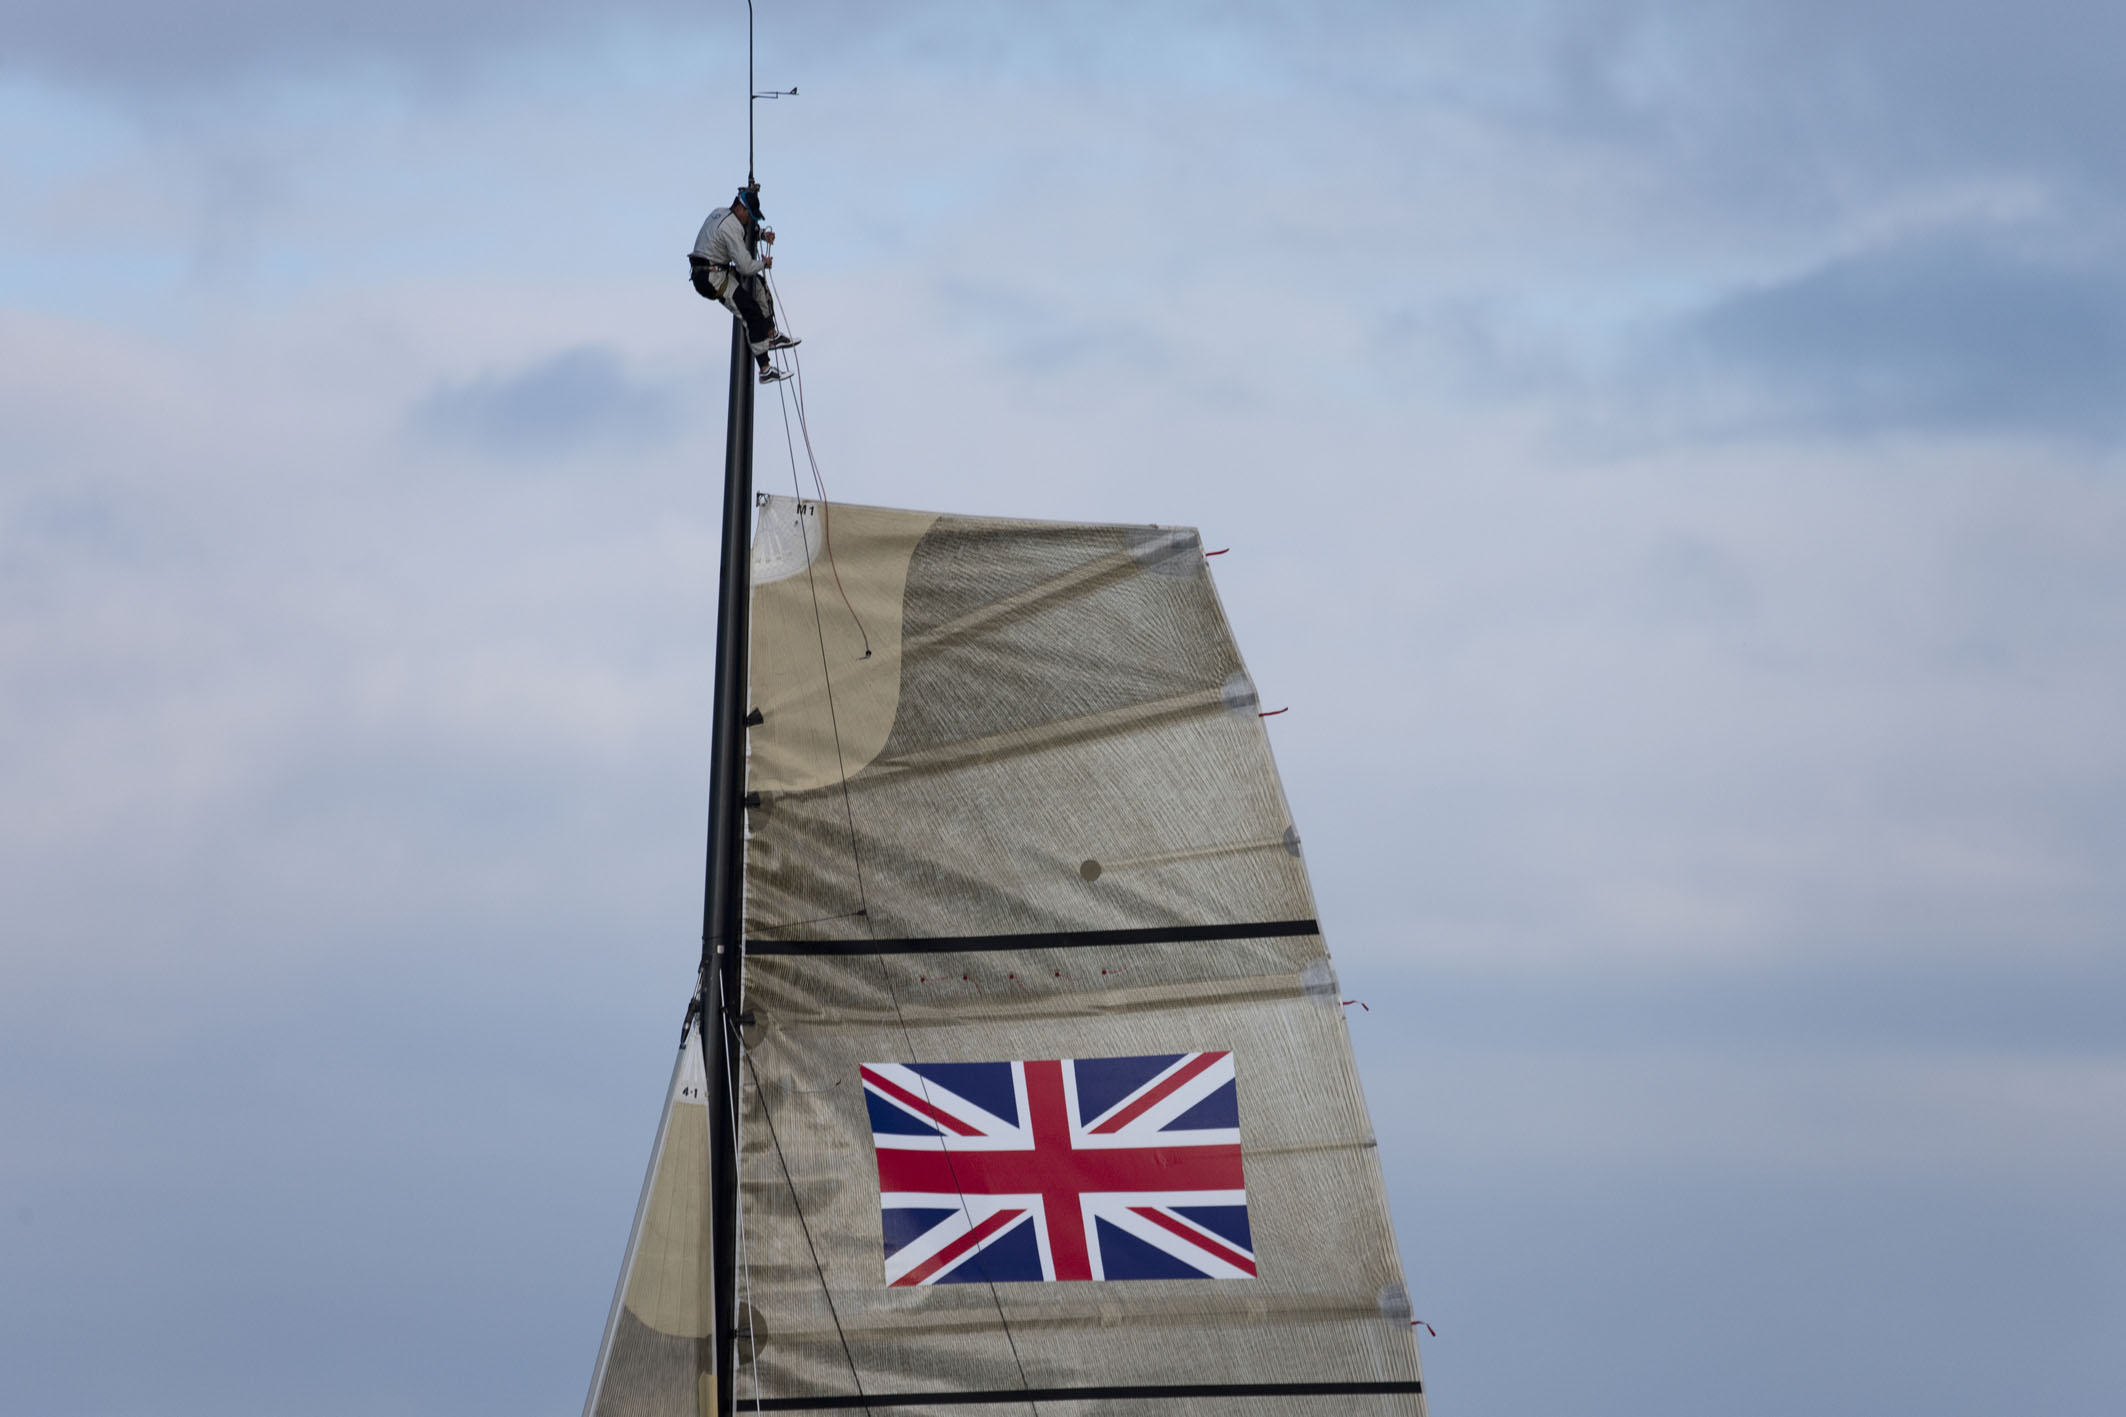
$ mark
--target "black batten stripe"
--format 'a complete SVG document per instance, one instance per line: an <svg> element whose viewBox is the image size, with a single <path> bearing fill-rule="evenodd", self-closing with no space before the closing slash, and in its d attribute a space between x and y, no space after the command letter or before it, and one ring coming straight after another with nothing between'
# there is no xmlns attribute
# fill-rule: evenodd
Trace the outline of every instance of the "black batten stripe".
<svg viewBox="0 0 2126 1417"><path fill-rule="evenodd" d="M946 953L1085 948L1317 935L1321 932L1317 919L1204 925L1179 925L1136 929L887 939L805 940L748 939L745 949L749 955L862 955L916 953Z"/></svg>
<svg viewBox="0 0 2126 1417"><path fill-rule="evenodd" d="M1423 1391L1420 1381L1093 1386L1009 1389L968 1392L913 1393L756 1399L741 1397L738 1402L740 1410L781 1411L814 1411L930 1405L1018 1404L1042 1402L1149 1399L1283 1397L1343 1397L1377 1395L1417 1395Z"/></svg>

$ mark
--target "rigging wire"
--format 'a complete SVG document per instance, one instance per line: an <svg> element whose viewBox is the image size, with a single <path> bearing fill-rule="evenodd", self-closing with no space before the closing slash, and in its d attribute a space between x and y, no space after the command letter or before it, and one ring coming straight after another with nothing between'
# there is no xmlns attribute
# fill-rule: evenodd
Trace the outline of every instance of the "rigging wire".
<svg viewBox="0 0 2126 1417"><path fill-rule="evenodd" d="M869 659L873 652L867 629L847 593L840 576L831 538L831 508L809 432L801 358L792 346L787 352L793 379L778 382L778 394L785 399L784 413L786 444L790 441L788 422L788 401L794 397L800 431L821 510L823 548L840 597L858 631L864 647L861 659ZM788 314L771 271L765 274L775 307L783 317ZM794 395L785 395L780 384L794 382ZM794 487L796 483L793 445L791 452Z"/></svg>
<svg viewBox="0 0 2126 1417"><path fill-rule="evenodd" d="M748 18L748 38L747 42L748 64L748 186L755 185L754 132L755 107L758 100L764 98L775 100L785 96L798 97L798 89L759 91L756 86L754 33L755 25L754 0L747 0Z"/></svg>
<svg viewBox="0 0 2126 1417"><path fill-rule="evenodd" d="M735 1259L745 1306L744 1330L751 1355L746 1365L752 1370L755 1412L759 1412L761 1398L758 1365L759 1342L756 1330L750 1270L750 1260L745 1241L745 1204L742 1174L734 1188L737 1212L734 1225ZM726 1073L732 1074L731 1039L736 1034L740 1065L747 1063L743 1035L727 1023L722 1030ZM734 1161L741 1156L742 1108L734 1106L732 1110L732 1154ZM729 1377L735 1403L736 1397L736 1355L734 1342L734 1370Z"/></svg>
<svg viewBox="0 0 2126 1417"><path fill-rule="evenodd" d="M800 1198L772 1116L772 1109L758 1075L758 1070L740 1032L738 1036L738 1054L740 1067L752 1078L754 1095L760 1104L761 1114L783 1175L792 1211L799 1225L836 1333L838 1343L849 1366L857 1397L865 1397L863 1378L848 1341L835 1300L832 1286L827 1277ZM749 1262L744 1245L743 1225L741 1220L738 1248L748 1303L747 1316L747 1334L753 1345L754 1361L751 1365L754 1391L753 1402L755 1412L761 1411L763 1398L758 1363L758 1335L754 1328L756 1310L752 1307L752 1293ZM798 501L802 503L802 488L798 484L793 441L788 424L788 408L786 399L783 404L783 418L794 491L798 493ZM816 586L813 593L816 623L818 619ZM830 697L830 724L832 720L833 710ZM739 1121L734 1108L734 1125ZM803 531L800 518L800 536ZM726 1046L728 1058L728 1036Z"/></svg>
<svg viewBox="0 0 2126 1417"><path fill-rule="evenodd" d="M859 843L854 823L853 806L825 644L823 618L819 609L817 580L807 537L806 573L814 610L816 638L819 644L831 729L836 745L837 766L859 906L867 932L876 937L875 928L870 919ZM786 1185L833 1320L836 1332L861 1399L864 1385L847 1340L827 1279L774 1124L765 1091L760 1085L758 1073L741 1035L737 1043L741 1062L754 1079L754 1085ZM844 586L831 543L831 511L811 438L804 395L801 359L792 351L790 357L795 386L794 393L798 423L817 495L821 521L822 545L840 597L859 633L865 661L872 657L872 646L866 629ZM748 22L747 122L748 126L748 187L756 185L755 154L755 112L758 100L764 96L758 91L755 73L755 0L747 0ZM988 1278L985 1268L984 1276L1023 1389L1031 1387L994 1280ZM804 501L795 463L795 440L791 436L789 417L791 395L778 386L796 501ZM915 1056L913 1037L884 959L880 959L888 992L911 1061ZM945 1154L964 1213L973 1224L964 1189L960 1186L948 1147ZM781 309L781 294L770 273L766 278L776 306ZM754 1364L755 1410L760 1410L758 1363ZM726 1027L724 1043L728 1060L730 1043ZM1029 1408L1038 1417L1039 1405L1029 1400ZM799 534L805 536L800 507ZM748 1269L746 1285L750 1299L750 1277ZM734 1107L734 1129L739 1123ZM734 1138L733 1156L738 1155ZM787 92L795 97L795 87ZM923 1081L927 1100L928 1085ZM749 1303L749 1326L752 1311ZM739 1248L743 1255L742 1237Z"/></svg>
<svg viewBox="0 0 2126 1417"><path fill-rule="evenodd" d="M826 1283L823 1264L798 1198L793 1176L790 1170L757 1069L748 1052L742 1049L741 1058L746 1068L753 1075L755 1096L760 1100L763 1119L785 1180L785 1186L792 1199L792 1207L816 1271L820 1278L829 1313L846 1360L849 1364L859 1399L864 1398L863 1381L842 1325L831 1287ZM758 1388L758 1367L755 1363L756 1387L755 1409L761 1410ZM867 1404L863 1410L868 1414L871 1410Z"/></svg>
<svg viewBox="0 0 2126 1417"><path fill-rule="evenodd" d="M774 1123L771 1106L741 1032L736 1037L739 1066L753 1079L754 1092L790 1196L793 1211L813 1262L836 1334L860 1398L864 1396L862 1376L849 1344L842 1322ZM745 1239L742 1185L733 1188L739 1193L740 1212L736 1227L736 1260L746 1301L746 1332L752 1354L753 1407L756 1412L763 1410L758 1355L757 1317ZM755 151L755 112L759 98L755 75L755 0L747 0L747 92L748 188L757 186ZM742 1126L741 1108L733 1107L731 1155L735 1166L741 1156ZM727 1020L720 1032L727 1076L731 1069L733 1026ZM743 1010L743 929L738 944L741 955L741 1017ZM735 1370L729 1376L732 1401L737 1402ZM789 436L785 409L786 440Z"/></svg>
<svg viewBox="0 0 2126 1417"><path fill-rule="evenodd" d="M806 575L814 610L815 628L831 731L835 743L837 770L859 907L857 914L862 917L867 934L876 939L876 925L868 909L868 895L864 880L860 840L854 824L853 805L846 762L832 685L832 674L824 638L823 618L819 606L817 579L800 508L798 519L798 531L807 548ZM983 1265L981 1271L999 1320L999 1328L1005 1339L1019 1377L1021 1387L1030 1391L1031 1386L995 1281ZM881 975L911 1063L919 1062L913 1034L892 978L891 968L884 955L878 957ZM956 1164L948 1140L941 1149L963 1214L972 1232L974 1223L966 1192L958 1177ZM824 489L807 433L806 442L808 457L820 494L823 542L826 534ZM787 402L784 414L786 444L795 488L798 483L794 453L795 446L790 434ZM800 429L805 425L801 371L797 378L798 389L797 404ZM928 1080L917 1074L926 1102L935 1106L930 1097ZM986 1243L978 1243L973 1262L981 1266L980 1250L988 1248ZM1039 1403L1029 1398L1028 1407L1035 1417L1039 1417ZM821 1270L822 1285L826 1288L824 1274ZM870 653L867 640L866 659Z"/></svg>
<svg viewBox="0 0 2126 1417"><path fill-rule="evenodd" d="M754 124L756 101L755 58L755 11L754 0L747 0L748 23L747 40L748 66L747 73L748 107L748 187L755 185Z"/></svg>
<svg viewBox="0 0 2126 1417"><path fill-rule="evenodd" d="M812 436L804 420L804 373L796 377L797 430L804 435L805 460L812 462L812 485L816 491L814 498L819 509L819 533L823 550L827 553L827 569L833 572L833 586L842 596L842 606L857 629L857 637L863 640L863 652L856 659L869 659L872 654L872 633L863 627L863 618L848 598L848 588L842 587L842 566L833 557L833 513L827 499L827 486L819 474L819 459L812 458ZM791 433L791 395L782 395L782 437L786 443ZM797 486L797 459L791 456L791 491L797 492L797 501L804 501L804 491Z"/></svg>
<svg viewBox="0 0 2126 1417"><path fill-rule="evenodd" d="M853 815L830 676L828 672L822 619L819 610L816 578L811 574L809 541L803 523L801 495L796 509L799 534L807 546L807 578L813 604L816 634L820 645L822 671L825 678L830 727L836 744L837 762L844 808L850 834L852 860L855 865L860 915L867 912L859 857L856 852ZM860 1397L864 1395L862 1378L842 1332L832 1291L815 1249L812 1249L813 1262L845 1353ZM793 1207L803 1225L802 1206L784 1158L782 1163ZM794 487L797 483L794 450L791 446L790 457ZM765 1094L759 1089L756 1071L756 1093L762 1100L764 1117L767 1113ZM785 403L786 448L790 444ZM783 1159L779 1139L776 1143L778 1158ZM806 1226L808 1249L812 1242ZM770 1121L771 1138L775 1135Z"/></svg>

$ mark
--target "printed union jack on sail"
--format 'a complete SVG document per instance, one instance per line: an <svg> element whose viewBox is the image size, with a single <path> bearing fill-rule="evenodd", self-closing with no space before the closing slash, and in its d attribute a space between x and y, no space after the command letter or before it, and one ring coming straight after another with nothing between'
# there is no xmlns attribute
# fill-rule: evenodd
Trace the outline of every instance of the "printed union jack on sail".
<svg viewBox="0 0 2126 1417"><path fill-rule="evenodd" d="M879 1169L886 1281L898 1287L938 1283L1251 1277L1256 1271L1243 1178L1235 1068L1230 1051L1095 1059L861 1065L861 1075Z"/></svg>

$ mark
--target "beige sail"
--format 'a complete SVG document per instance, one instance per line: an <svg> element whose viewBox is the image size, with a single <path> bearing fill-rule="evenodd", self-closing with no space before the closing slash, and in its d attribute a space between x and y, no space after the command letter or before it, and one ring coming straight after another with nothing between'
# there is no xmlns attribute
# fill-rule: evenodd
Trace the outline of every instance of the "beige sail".
<svg viewBox="0 0 2126 1417"><path fill-rule="evenodd" d="M932 1411L922 1396L986 1394L990 1402L934 1410L1120 1414L1423 1413L1417 1354L1372 1134L1300 850L1255 698L1193 531L925 515L767 498L756 539L750 752L745 1053L741 1105L744 1337L734 1387L738 1409L848 1410L868 1396L898 1412Z"/></svg>
<svg viewBox="0 0 2126 1417"><path fill-rule="evenodd" d="M712 1285L708 1180L709 1161L703 1056L699 1036L690 1029L678 1055L585 1410L585 1417L689 1417L713 1415L715 1386L710 1299Z"/></svg>

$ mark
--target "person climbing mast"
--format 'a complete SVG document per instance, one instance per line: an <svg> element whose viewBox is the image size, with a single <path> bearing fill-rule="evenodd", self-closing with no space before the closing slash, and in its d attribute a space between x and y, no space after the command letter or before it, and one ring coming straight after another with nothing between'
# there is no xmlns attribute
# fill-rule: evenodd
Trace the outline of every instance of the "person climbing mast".
<svg viewBox="0 0 2126 1417"><path fill-rule="evenodd" d="M727 306L744 324L749 347L758 364L760 382L774 382L785 376L771 364L771 351L793 347L801 342L777 330L772 298L763 275L773 265L773 254L760 255L761 243L773 246L775 233L762 227L758 184L754 183L739 189L731 206L714 209L702 226L690 258L690 277L698 294Z"/></svg>

